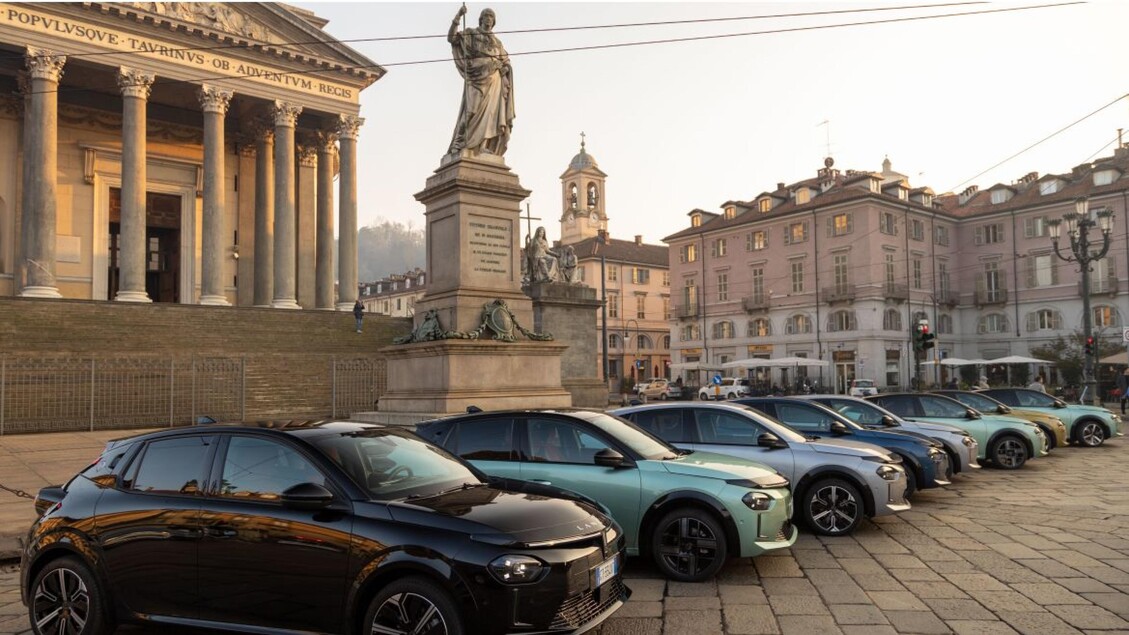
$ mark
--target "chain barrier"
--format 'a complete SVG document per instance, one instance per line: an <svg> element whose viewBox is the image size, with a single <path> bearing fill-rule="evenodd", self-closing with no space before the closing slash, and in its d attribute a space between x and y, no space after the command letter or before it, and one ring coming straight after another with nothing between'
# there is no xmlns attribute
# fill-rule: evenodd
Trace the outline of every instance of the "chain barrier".
<svg viewBox="0 0 1129 635"><path fill-rule="evenodd" d="M12 488L8 487L1 483L0 484L0 490L8 492L19 497L28 499L33 500L37 497L17 488Z"/></svg>

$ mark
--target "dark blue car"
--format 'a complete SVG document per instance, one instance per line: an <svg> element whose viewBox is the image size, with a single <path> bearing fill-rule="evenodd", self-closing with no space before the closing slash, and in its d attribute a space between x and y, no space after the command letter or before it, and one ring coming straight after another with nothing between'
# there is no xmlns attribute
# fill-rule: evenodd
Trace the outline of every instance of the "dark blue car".
<svg viewBox="0 0 1129 635"><path fill-rule="evenodd" d="M818 438L847 438L851 440L873 444L901 456L909 482L907 496L918 489L927 489L949 484L952 471L948 456L941 445L924 435L908 431L900 432L882 431L865 428L823 405L804 400L784 397L751 397L734 400L734 403L750 406L780 421L802 434Z"/></svg>

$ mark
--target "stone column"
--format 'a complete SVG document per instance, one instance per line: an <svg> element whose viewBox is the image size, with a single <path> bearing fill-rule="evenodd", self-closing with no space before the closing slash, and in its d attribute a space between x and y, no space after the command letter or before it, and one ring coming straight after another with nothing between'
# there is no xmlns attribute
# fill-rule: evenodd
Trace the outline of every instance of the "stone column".
<svg viewBox="0 0 1129 635"><path fill-rule="evenodd" d="M315 293L316 309L335 309L333 265L334 247L333 191L334 161L336 149L336 134L323 131L318 133L317 183L316 274Z"/></svg>
<svg viewBox="0 0 1129 635"><path fill-rule="evenodd" d="M27 233L29 243L22 249L27 272L27 283L19 295L25 297L61 298L56 281L56 253L57 116L57 91L67 57L46 50L27 47L25 61L30 75L31 87L30 108L25 111L25 126L29 127L23 162L27 177L22 203L25 222L34 224Z"/></svg>
<svg viewBox="0 0 1129 635"><path fill-rule="evenodd" d="M274 165L275 171L274 201L275 205L274 232L274 297L272 303L272 308L296 309L300 308L296 300L296 245L295 178L295 127L297 118L302 110L301 106L276 100L273 111L275 130Z"/></svg>
<svg viewBox="0 0 1129 635"><path fill-rule="evenodd" d="M357 183L356 176L357 164L356 141L360 126L364 123L364 118L348 115L339 115L337 130L340 141L339 212L339 231L338 300L337 309L343 311L351 310L357 298L358 288Z"/></svg>
<svg viewBox="0 0 1129 635"><path fill-rule="evenodd" d="M232 94L230 91L202 84L197 93L204 113L204 155L202 249L202 279L200 304L226 306L230 304L224 292L225 233L224 228L225 203L224 186L224 120Z"/></svg>
<svg viewBox="0 0 1129 635"><path fill-rule="evenodd" d="M115 300L130 302L151 302L146 290L147 254L146 219L146 191L147 175L146 166L147 102L155 76L133 69L119 67L117 79L123 100L120 233L118 254L119 282Z"/></svg>
<svg viewBox="0 0 1129 635"><path fill-rule="evenodd" d="M270 307L273 296L273 269L274 179L274 167L273 160L274 132L269 122L265 122L257 131L256 148L255 213L254 290L254 307Z"/></svg>
<svg viewBox="0 0 1129 635"><path fill-rule="evenodd" d="M300 307L313 309L316 305L315 288L316 284L317 212L316 184L317 180L317 142L313 135L301 134L296 140L297 163L296 168L295 212L296 240L296 300Z"/></svg>

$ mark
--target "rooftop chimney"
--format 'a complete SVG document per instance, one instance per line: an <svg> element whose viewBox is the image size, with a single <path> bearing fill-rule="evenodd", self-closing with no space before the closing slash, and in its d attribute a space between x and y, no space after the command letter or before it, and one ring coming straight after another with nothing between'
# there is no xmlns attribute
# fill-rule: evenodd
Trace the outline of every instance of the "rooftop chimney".
<svg viewBox="0 0 1129 635"><path fill-rule="evenodd" d="M783 182L778 182L777 185L777 191L784 190L786 186L787 185Z"/></svg>
<svg viewBox="0 0 1129 635"><path fill-rule="evenodd" d="M978 189L978 185L971 185L963 191L960 194L958 198L958 204L963 205L977 193Z"/></svg>
<svg viewBox="0 0 1129 635"><path fill-rule="evenodd" d="M643 243L643 239L642 235L635 235L635 244L641 246Z"/></svg>

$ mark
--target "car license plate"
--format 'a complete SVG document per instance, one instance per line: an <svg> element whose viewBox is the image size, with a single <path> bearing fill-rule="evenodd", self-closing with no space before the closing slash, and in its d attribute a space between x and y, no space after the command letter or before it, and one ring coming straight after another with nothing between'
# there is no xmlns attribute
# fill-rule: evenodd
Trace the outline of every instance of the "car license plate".
<svg viewBox="0 0 1129 635"><path fill-rule="evenodd" d="M596 587L600 587L605 582L615 577L618 572L619 567L618 562L618 556L614 556L602 563L596 568L595 575L595 583Z"/></svg>

